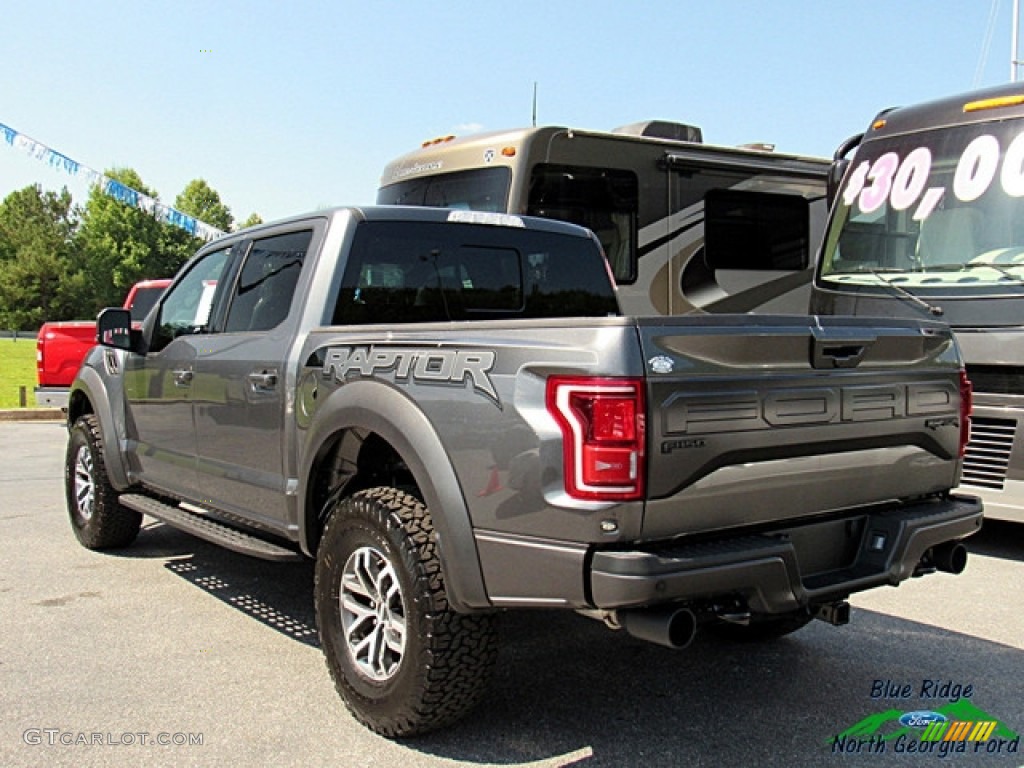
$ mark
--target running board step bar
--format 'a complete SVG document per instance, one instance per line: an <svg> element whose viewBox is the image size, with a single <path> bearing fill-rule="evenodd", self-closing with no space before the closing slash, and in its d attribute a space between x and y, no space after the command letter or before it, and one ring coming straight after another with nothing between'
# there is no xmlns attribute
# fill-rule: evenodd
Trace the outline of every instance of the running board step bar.
<svg viewBox="0 0 1024 768"><path fill-rule="evenodd" d="M281 562L299 561L303 559L301 553L267 541L215 520L157 500L141 494L126 494L119 497L120 503L124 506L202 539L238 553L270 561Z"/></svg>

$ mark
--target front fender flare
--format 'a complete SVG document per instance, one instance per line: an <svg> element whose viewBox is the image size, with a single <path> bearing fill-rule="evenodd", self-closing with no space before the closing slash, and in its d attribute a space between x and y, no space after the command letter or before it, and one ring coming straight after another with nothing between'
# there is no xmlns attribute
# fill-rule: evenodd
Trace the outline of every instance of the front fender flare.
<svg viewBox="0 0 1024 768"><path fill-rule="evenodd" d="M95 347L81 368L71 386L68 403L68 416L67 425L69 429L81 414L90 410L98 419L105 449L104 461L111 485L120 492L130 488L132 484L129 478L125 461L126 431L123 417L117 415L123 413L123 393L120 380L110 381L90 363L101 358L103 351ZM122 406L119 412L114 411L114 403ZM87 401L89 406L85 408L83 400Z"/></svg>

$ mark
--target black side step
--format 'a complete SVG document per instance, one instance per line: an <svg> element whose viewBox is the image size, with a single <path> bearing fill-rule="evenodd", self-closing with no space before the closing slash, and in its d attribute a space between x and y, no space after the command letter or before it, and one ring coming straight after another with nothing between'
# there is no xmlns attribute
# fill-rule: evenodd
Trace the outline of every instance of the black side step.
<svg viewBox="0 0 1024 768"><path fill-rule="evenodd" d="M302 555L295 551L264 540L248 533L203 516L140 494L127 494L120 496L119 501L123 506L151 517L202 539L238 553L266 560L280 562L299 561L303 559Z"/></svg>

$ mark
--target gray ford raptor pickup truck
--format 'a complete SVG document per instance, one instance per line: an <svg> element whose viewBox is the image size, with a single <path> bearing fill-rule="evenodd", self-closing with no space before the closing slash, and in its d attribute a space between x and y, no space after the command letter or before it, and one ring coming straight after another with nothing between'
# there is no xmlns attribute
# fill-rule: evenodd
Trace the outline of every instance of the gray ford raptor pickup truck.
<svg viewBox="0 0 1024 768"><path fill-rule="evenodd" d="M572 609L641 638L680 649L700 630L730 638L766 639L794 631L815 618L839 625L849 620L849 594L939 570L958 574L967 562L962 540L981 526L981 503L955 494L969 429L970 391L955 341L945 325L929 321L741 315L623 317L599 243L590 231L567 224L515 216L419 208L366 207L321 211L233 233L204 247L184 266L139 329L124 309L105 310L98 319L98 341L71 387L65 481L71 524L80 543L93 550L128 546L136 537L144 514L237 552L271 560L315 559L315 604L322 650L340 695L359 722L388 737L412 736L453 722L480 698L496 655L495 615L514 608Z"/></svg>

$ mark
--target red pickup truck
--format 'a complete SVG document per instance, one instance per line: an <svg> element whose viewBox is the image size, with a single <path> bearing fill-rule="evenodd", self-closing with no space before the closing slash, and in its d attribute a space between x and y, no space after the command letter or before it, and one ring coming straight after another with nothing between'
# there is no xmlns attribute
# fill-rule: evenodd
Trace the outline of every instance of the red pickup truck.
<svg viewBox="0 0 1024 768"><path fill-rule="evenodd" d="M44 322L37 335L37 371L38 385L35 389L36 403L40 406L66 407L70 385L87 353L96 343L96 321ZM171 281L170 279L155 279L141 281L132 286L122 307L129 309L134 322L140 323Z"/></svg>

